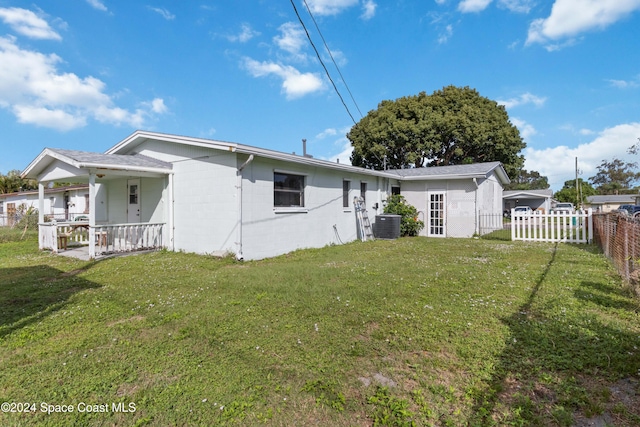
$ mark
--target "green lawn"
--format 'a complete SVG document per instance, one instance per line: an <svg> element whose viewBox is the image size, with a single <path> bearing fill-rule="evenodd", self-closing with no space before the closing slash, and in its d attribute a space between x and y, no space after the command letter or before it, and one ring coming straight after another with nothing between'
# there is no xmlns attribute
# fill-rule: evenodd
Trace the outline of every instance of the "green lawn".
<svg viewBox="0 0 640 427"><path fill-rule="evenodd" d="M352 244L302 251L269 260L242 263L192 254L160 252L87 263L39 252L32 233L26 240L6 239L0 245L0 402L15 402L11 409L30 409L31 413L0 413L0 426L84 426L301 425L350 426L571 425L591 416L614 425L640 425L640 308L596 247L464 239L413 238ZM43 413L71 408L53 405L73 405L73 413Z"/></svg>

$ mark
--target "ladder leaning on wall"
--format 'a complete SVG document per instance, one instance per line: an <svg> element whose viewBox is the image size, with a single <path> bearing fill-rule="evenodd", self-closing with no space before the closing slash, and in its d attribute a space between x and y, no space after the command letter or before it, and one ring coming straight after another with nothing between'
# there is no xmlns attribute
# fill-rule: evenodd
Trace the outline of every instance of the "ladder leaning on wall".
<svg viewBox="0 0 640 427"><path fill-rule="evenodd" d="M359 232L360 237L361 241L374 240L374 237L371 224L368 215L366 208L365 200L361 197L354 197L354 205L356 213L357 224Z"/></svg>

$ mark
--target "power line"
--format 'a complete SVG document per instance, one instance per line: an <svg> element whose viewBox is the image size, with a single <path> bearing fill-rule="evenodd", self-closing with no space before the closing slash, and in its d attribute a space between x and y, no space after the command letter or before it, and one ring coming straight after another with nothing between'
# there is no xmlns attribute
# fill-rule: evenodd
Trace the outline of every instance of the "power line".
<svg viewBox="0 0 640 427"><path fill-rule="evenodd" d="M310 15L315 26L332 61L337 71L351 98L351 99L359 113L362 119L363 115L357 103L354 98L354 97L341 72L339 67L334 58L331 51L328 46L324 37L310 9L306 0L303 0L306 8L309 14Z"/></svg>
<svg viewBox="0 0 640 427"><path fill-rule="evenodd" d="M312 40L308 31L304 23L299 14L294 2L294 0L290 0L292 6L298 18L300 23L305 31L307 37L315 52L317 57L323 68L327 76L332 84L335 91L339 97L344 107L355 125L356 123L354 118L346 104L336 85L330 75L315 45Z"/></svg>

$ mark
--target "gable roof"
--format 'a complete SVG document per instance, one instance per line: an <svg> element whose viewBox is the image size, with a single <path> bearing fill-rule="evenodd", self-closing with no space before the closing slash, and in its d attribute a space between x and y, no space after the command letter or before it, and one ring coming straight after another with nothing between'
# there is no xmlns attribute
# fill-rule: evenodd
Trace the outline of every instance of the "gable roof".
<svg viewBox="0 0 640 427"><path fill-rule="evenodd" d="M537 190L511 190L503 191L503 199L524 198L551 198L554 192L550 189L539 189Z"/></svg>
<svg viewBox="0 0 640 427"><path fill-rule="evenodd" d="M163 161L139 154L129 155L105 154L73 150L45 148L36 159L34 159L21 175L28 178L37 178L53 161L58 160L70 165L78 169L99 169L162 173L169 173L172 169L172 164Z"/></svg>
<svg viewBox="0 0 640 427"><path fill-rule="evenodd" d="M437 166L417 168L401 169L387 170L386 172L396 175L403 180L424 180L447 179L454 179L487 178L494 171L504 185L510 181L505 170L501 163L497 162L491 162L468 164L459 165Z"/></svg>

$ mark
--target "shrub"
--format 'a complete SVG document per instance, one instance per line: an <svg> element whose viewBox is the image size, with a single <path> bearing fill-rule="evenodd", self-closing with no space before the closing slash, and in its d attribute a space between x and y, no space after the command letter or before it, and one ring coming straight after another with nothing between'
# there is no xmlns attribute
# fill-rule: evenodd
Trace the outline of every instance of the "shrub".
<svg viewBox="0 0 640 427"><path fill-rule="evenodd" d="M399 195L392 195L387 200L384 210L384 214L395 214L401 216L401 236L416 236L424 226L424 222L417 219L419 213L415 207L407 203L403 196Z"/></svg>

